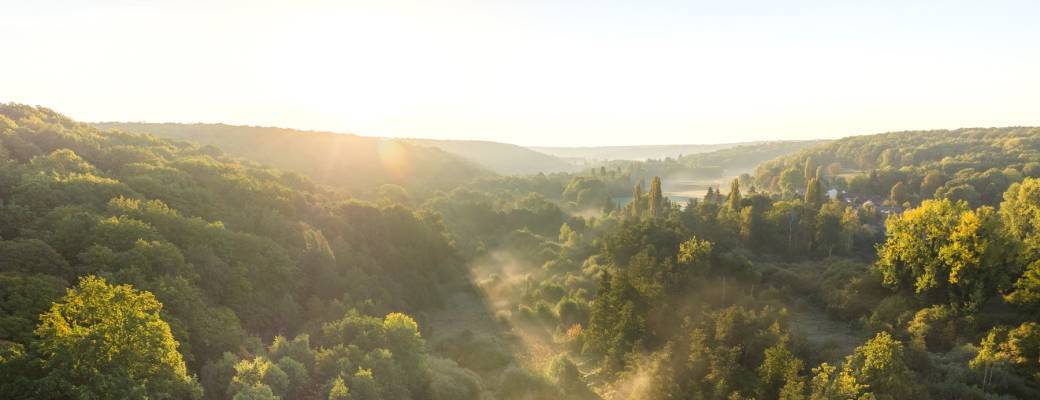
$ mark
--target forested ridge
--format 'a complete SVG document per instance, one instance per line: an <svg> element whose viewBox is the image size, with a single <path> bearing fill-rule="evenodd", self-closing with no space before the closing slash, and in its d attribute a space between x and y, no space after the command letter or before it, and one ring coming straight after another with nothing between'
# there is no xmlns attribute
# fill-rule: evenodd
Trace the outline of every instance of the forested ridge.
<svg viewBox="0 0 1040 400"><path fill-rule="evenodd" d="M284 128L243 126L220 124L138 123L107 122L91 124L102 129L117 129L188 141L217 147L228 154L246 158L284 170L303 174L320 183L361 196L369 195L382 184L395 184L420 193L451 189L476 177L489 174L477 164L440 149L405 140L389 139L328 132L304 131Z"/></svg>
<svg viewBox="0 0 1040 400"><path fill-rule="evenodd" d="M405 398L430 392L425 373L432 367L418 361L424 355L414 320L389 310L413 311L438 305L441 287L459 280L463 266L435 216L386 202L382 205L360 202L326 191L299 174L283 173L223 155L215 148L118 131L103 132L45 109L10 104L0 107L0 221L0 259L4 314L0 330L5 345L0 390L5 398L185 398L204 396L208 398L262 398L260 392L292 398L325 398L346 380L356 392L368 390L386 398ZM163 347L131 347L139 335L152 335ZM447 364L430 362L445 374L457 373Z"/></svg>
<svg viewBox="0 0 1040 400"><path fill-rule="evenodd" d="M832 186L852 196L884 200L889 199L900 205L908 202L915 204L932 197L966 201L972 207L983 205L997 206L1008 186L1026 176L1040 175L1040 129L1032 127L1009 127L1005 128L972 128L953 130L910 131L848 137L825 145L809 148L795 154L764 163L756 169L755 181L758 186L774 191L795 190L804 186L805 177L816 175L816 168L829 180Z"/></svg>
<svg viewBox="0 0 1040 400"><path fill-rule="evenodd" d="M740 161L740 149L654 162L609 164L575 173L498 176L459 169L421 185L379 177L352 178L368 170L334 172L344 180L316 183L302 173L284 172L223 153L219 148L78 123L47 109L7 103L0 112L0 398L413 399L1028 399L1040 397L1040 172L1032 145L1040 135L1033 127L873 135L828 142L762 145L749 158L774 152L782 157L682 205L665 197L658 167L693 169ZM302 148L285 148L285 157L305 160Z"/></svg>

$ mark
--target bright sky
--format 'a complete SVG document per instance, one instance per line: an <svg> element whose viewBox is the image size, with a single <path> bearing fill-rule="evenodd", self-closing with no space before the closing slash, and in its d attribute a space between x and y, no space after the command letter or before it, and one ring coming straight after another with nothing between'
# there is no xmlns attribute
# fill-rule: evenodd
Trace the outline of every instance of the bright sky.
<svg viewBox="0 0 1040 400"><path fill-rule="evenodd" d="M1040 124L1040 1L785 1L552 1L530 0L502 1L296 1L0 0L0 100L42 105L86 121L218 122L351 132L365 135L493 140L528 145L592 145L714 143L771 139L806 139L895 130Z"/></svg>

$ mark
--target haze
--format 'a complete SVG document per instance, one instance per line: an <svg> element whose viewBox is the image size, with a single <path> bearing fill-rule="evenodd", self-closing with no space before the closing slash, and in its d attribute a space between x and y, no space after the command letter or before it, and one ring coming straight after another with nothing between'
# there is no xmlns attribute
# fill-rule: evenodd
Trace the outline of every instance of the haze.
<svg viewBox="0 0 1040 400"><path fill-rule="evenodd" d="M1040 41L1039 9L1034 2L872 2L789 2L781 7L765 1L723 5L712 2L495 1L491 2L322 1L286 2L32 1L5 5L0 16L0 38L5 54L0 81L5 101L47 105L85 121L215 122L327 130L377 136L476 139L545 146L699 143L821 138L894 130L1040 124L1035 95L1040 89L1040 53L1032 51Z"/></svg>

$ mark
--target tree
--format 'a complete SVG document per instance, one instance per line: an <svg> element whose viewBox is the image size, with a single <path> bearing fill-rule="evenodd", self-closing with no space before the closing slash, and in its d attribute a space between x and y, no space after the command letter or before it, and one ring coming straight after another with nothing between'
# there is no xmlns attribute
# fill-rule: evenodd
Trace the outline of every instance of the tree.
<svg viewBox="0 0 1040 400"><path fill-rule="evenodd" d="M1013 260L1013 245L1002 228L996 211L991 207L981 207L975 211L962 213L960 220L949 236L949 244L939 250L940 259L949 267L948 278L950 295L957 304L973 310L980 306L992 296L1003 291L1010 286L1013 277L1016 273Z"/></svg>
<svg viewBox="0 0 1040 400"><path fill-rule="evenodd" d="M649 210L651 217L656 218L662 216L662 209L664 206L664 201L661 186L661 181L659 177L653 177L648 195Z"/></svg>
<svg viewBox="0 0 1040 400"><path fill-rule="evenodd" d="M816 170L817 172L817 166L814 159L810 156L811 157L806 157L804 164L803 173L803 178L807 181L813 178L817 177Z"/></svg>
<svg viewBox="0 0 1040 400"><path fill-rule="evenodd" d="M931 171L925 175L920 184L920 198L925 199L930 198L935 195L936 190L944 184L944 179L941 173L937 171Z"/></svg>
<svg viewBox="0 0 1040 400"><path fill-rule="evenodd" d="M926 200L918 207L886 221L886 240L879 249L877 266L887 286L898 289L912 290L915 295L931 304L944 302L959 307L973 309L1008 286L1014 274L1011 258L1013 247L1002 231L996 213L992 208L984 207L974 211L968 210L964 203L955 203L945 200Z"/></svg>
<svg viewBox="0 0 1040 400"><path fill-rule="evenodd" d="M789 168L780 173L779 184L781 190L785 196L789 196L795 193L796 188L803 186L806 181L803 173L794 168Z"/></svg>
<svg viewBox="0 0 1040 400"><path fill-rule="evenodd" d="M999 326L991 330L982 340L978 354L969 364L972 369L982 373L983 387L991 385L998 380L1003 380L1010 371L1028 379L1034 379L1040 375L1040 325L1035 322L1026 322L1011 330L1003 326Z"/></svg>
<svg viewBox="0 0 1040 400"><path fill-rule="evenodd" d="M905 184L901 181L893 185L890 191L889 199L896 205L901 205L909 200L909 190Z"/></svg>
<svg viewBox="0 0 1040 400"><path fill-rule="evenodd" d="M586 397L590 392L584 379L577 367L566 355L560 354L552 359L547 370L547 374L552 381L567 395L577 397Z"/></svg>
<svg viewBox="0 0 1040 400"><path fill-rule="evenodd" d="M328 400L350 400L351 398L348 388L345 383L342 377L337 376L333 383L332 387L330 388L328 396Z"/></svg>
<svg viewBox="0 0 1040 400"><path fill-rule="evenodd" d="M34 327L38 324L39 315L48 310L53 302L61 297L67 286L66 282L59 278L42 274L27 274L8 272L0 273L0 341L8 341L27 345L31 340Z"/></svg>
<svg viewBox="0 0 1040 400"><path fill-rule="evenodd" d="M401 382L409 387L413 393L419 393L426 382L425 366L426 358L424 341L421 337L418 328L418 324L408 315L401 313L390 313L384 318L382 326L386 336L386 348L391 351L395 360L400 366L403 372L405 381Z"/></svg>
<svg viewBox="0 0 1040 400"><path fill-rule="evenodd" d="M632 216L637 218L642 215L642 205L643 201L642 182L636 184L634 188L632 201L630 206Z"/></svg>
<svg viewBox="0 0 1040 400"><path fill-rule="evenodd" d="M679 249L677 256L677 261L682 265L693 270L697 273L701 273L709 267L708 263L712 248L712 243L708 241L702 240L695 237L681 243Z"/></svg>
<svg viewBox="0 0 1040 400"><path fill-rule="evenodd" d="M948 280L948 269L939 255L939 249L948 244L950 234L958 223L962 214L968 210L963 202L955 204L947 200L928 200L918 207L886 221L886 239L878 253L879 259L876 265L882 275L887 286L899 289L909 289L920 295L932 290L943 287Z"/></svg>
<svg viewBox="0 0 1040 400"><path fill-rule="evenodd" d="M1018 263L1027 266L1024 273L1014 282L1014 290L1007 295L1007 300L1013 303L1029 306L1035 309L1040 309L1040 227L1040 179L1028 178L1022 182L1014 184L1005 192L1003 201L1000 208L1000 216L1002 224L1013 241L1021 247L1018 257Z"/></svg>
<svg viewBox="0 0 1040 400"><path fill-rule="evenodd" d="M812 381L812 394L810 398L814 400L865 400L870 399L889 400L917 398L925 394L923 388L916 383L914 375L905 362L902 343L895 339L885 332L880 332L873 338L855 349L854 353L847 357L840 370L826 363L821 364L818 368L812 369L815 375Z"/></svg>
<svg viewBox="0 0 1040 400"><path fill-rule="evenodd" d="M803 362L793 355L787 348L787 341L784 337L780 342L764 351L764 359L758 369L759 379L759 385L758 392L761 398L765 399L782 398L781 394L785 392L787 398L797 398L804 390L804 379L801 375L803 367Z"/></svg>
<svg viewBox="0 0 1040 400"><path fill-rule="evenodd" d="M814 177L808 179L805 192L805 203L811 206L815 209L819 209L824 202L824 198L825 196L821 182Z"/></svg>
<svg viewBox="0 0 1040 400"><path fill-rule="evenodd" d="M735 212L739 212L741 207L741 201L740 184L738 179L733 179L731 183L731 188L729 193L727 197L727 204L729 208Z"/></svg>
<svg viewBox="0 0 1040 400"><path fill-rule="evenodd" d="M845 211L845 204L837 202L828 202L822 206L817 214L815 224L815 236L814 240L817 251L825 251L827 256L831 256L836 248L840 251L848 250L844 240L842 222Z"/></svg>
<svg viewBox="0 0 1040 400"><path fill-rule="evenodd" d="M162 306L150 292L138 292L128 285L110 285L102 278L88 276L81 279L77 287L70 289L62 300L41 316L41 321L35 332L39 339L36 344L44 365L47 385L65 393L78 393L82 396L97 398L119 397L131 393L141 393L153 398L201 398L201 388L187 373L185 365L169 327L160 317Z"/></svg>

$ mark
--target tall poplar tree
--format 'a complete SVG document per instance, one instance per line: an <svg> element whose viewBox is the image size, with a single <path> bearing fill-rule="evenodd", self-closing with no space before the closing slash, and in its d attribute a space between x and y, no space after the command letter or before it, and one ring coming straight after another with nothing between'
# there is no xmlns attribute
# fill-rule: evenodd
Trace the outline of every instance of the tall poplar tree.
<svg viewBox="0 0 1040 400"><path fill-rule="evenodd" d="M642 183L640 182L635 185L633 195L632 201L630 205L631 211L633 217L640 217L642 213L643 192L642 187Z"/></svg>
<svg viewBox="0 0 1040 400"><path fill-rule="evenodd" d="M731 188L729 193L727 197L727 202L730 209L734 211L739 211L741 207L741 197L739 181L738 179L733 179L731 183Z"/></svg>
<svg viewBox="0 0 1040 400"><path fill-rule="evenodd" d="M824 196L821 183L817 178L810 178L807 184L805 194L805 203L810 205L815 208L821 207L824 201Z"/></svg>
<svg viewBox="0 0 1040 400"><path fill-rule="evenodd" d="M661 181L659 177L656 176L652 179L648 197L650 215L655 218L660 216L662 214L663 202L663 197L661 187Z"/></svg>

